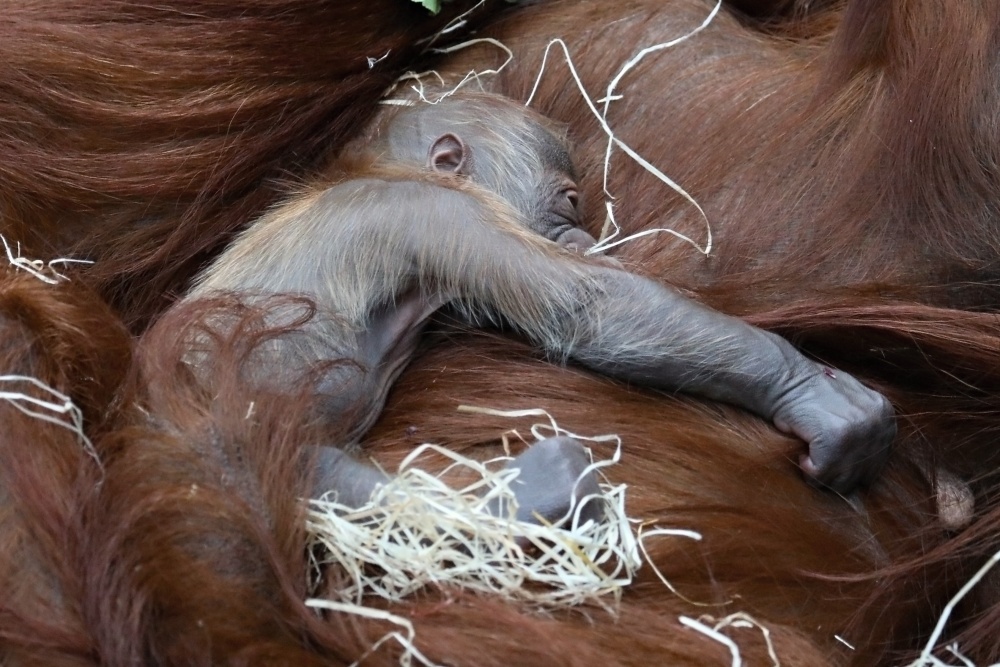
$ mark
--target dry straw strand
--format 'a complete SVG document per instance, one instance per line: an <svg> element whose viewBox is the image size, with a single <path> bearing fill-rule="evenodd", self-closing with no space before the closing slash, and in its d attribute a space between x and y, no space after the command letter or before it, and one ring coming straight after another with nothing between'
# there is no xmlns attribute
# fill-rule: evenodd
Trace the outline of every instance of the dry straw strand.
<svg viewBox="0 0 1000 667"><path fill-rule="evenodd" d="M84 430L84 420L82 412L69 397L34 377L19 375L0 375L0 383L27 384L34 387L55 400L50 400L28 394L23 391L0 390L0 399L8 402L15 408L27 416L59 426L73 432L86 452L103 472L103 466L96 449Z"/></svg>
<svg viewBox="0 0 1000 667"><path fill-rule="evenodd" d="M767 627L745 612L736 612L725 617L717 621L709 616L703 616L699 620L711 622L715 623L712 629L718 632L728 627L743 629L746 628L757 628L762 633L767 649L768 655L772 662L772 667L782 667L772 640L770 631Z"/></svg>
<svg viewBox="0 0 1000 667"><path fill-rule="evenodd" d="M471 70L453 87L432 97L428 97L423 79L429 76L435 76L442 87L446 85L444 78L435 69L419 73L408 72L399 77L387 93L387 97L400 84L406 81L416 81L410 87L417 94L419 102L434 105L454 95L472 81L479 83L482 90L481 78L486 76L495 75L502 71L513 61L514 55L512 51L500 41L493 38L475 38L449 47L432 49L434 53L445 54L454 52L480 44L490 44L502 50L506 55L505 61L495 68L481 71ZM417 102L403 98L387 98L380 101L382 105L401 106L414 106Z"/></svg>
<svg viewBox="0 0 1000 667"><path fill-rule="evenodd" d="M381 645L390 640L395 640L402 646L404 650L400 657L399 664L403 667L411 667L413 657L428 667L440 667L420 652L414 644L415 636L415 630L411 622L404 618L386 611L347 603L318 599L307 599L306 605L313 608L355 615L366 618L385 621L401 627L407 632L405 636L397 632L389 632L374 643L365 653L352 663L350 667L356 667L368 656L375 652Z"/></svg>
<svg viewBox="0 0 1000 667"><path fill-rule="evenodd" d="M638 235L631 236L612 243L605 243L606 238L588 250L587 254L598 253L642 235L658 232L667 233L691 245L704 255L710 254L712 247L712 234L711 225L706 213L700 205L686 190L616 136L604 116L598 109L583 84L564 40L557 38L550 41L544 52L538 76L525 104L530 105L533 100L545 71L549 55L553 47L557 46L561 49L572 78L588 108L610 141L644 169L681 196L697 209L706 226L706 241L703 247L686 235L669 228L658 228L654 230L646 230ZM605 193L608 198L607 205L610 223L617 227L613 217L612 195L605 189ZM610 166L610 153L607 153L604 166L605 184Z"/></svg>
<svg viewBox="0 0 1000 667"><path fill-rule="evenodd" d="M987 575L990 570L1000 562L1000 551L998 551L975 573L951 599L944 608L931 635L919 657L906 667L955 667L933 655L934 648L937 644L954 609L969 592ZM957 645L952 644L947 647L948 652L955 658L962 662L963 667L974 667L973 663L959 651ZM989 667L1000 667L1000 663L994 663Z"/></svg>
<svg viewBox="0 0 1000 667"><path fill-rule="evenodd" d="M458 16L452 19L440 30L434 35L426 40L429 46L434 44L441 36L448 34L467 25L467 17L479 9L485 4L485 0L480 0L479 2Z"/></svg>
<svg viewBox="0 0 1000 667"><path fill-rule="evenodd" d="M743 663L738 645L730 638L718 631L694 619L682 615L678 620L683 625L702 634L707 637L727 647L731 654L732 658L731 667L742 667Z"/></svg>
<svg viewBox="0 0 1000 667"><path fill-rule="evenodd" d="M66 276L55 269L55 265L80 264L88 265L94 262L87 260L64 258L51 259L47 264L39 259L29 259L21 255L20 241L16 245L16 254L5 237L0 235L9 263L16 269L25 271L45 283L53 285L57 284L62 280L70 280Z"/></svg>

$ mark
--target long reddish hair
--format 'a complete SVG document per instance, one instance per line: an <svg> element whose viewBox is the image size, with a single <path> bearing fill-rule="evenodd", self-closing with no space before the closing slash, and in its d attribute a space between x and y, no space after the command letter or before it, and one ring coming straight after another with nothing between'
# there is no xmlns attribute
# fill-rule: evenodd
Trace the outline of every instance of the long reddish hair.
<svg viewBox="0 0 1000 667"><path fill-rule="evenodd" d="M387 607L414 622L419 650L448 665L725 664L728 649L679 625L677 617L747 612L768 628L782 665L896 664L920 650L946 602L998 546L996 489L1000 338L996 325L995 203L998 198L995 76L1000 10L994 3L742 1L724 9L707 30L645 62L627 79L608 119L623 139L685 186L706 210L716 242L708 258L666 233L636 240L614 251L629 268L677 285L701 300L786 335L818 358L851 371L888 395L898 410L900 434L890 463L876 486L849 500L804 485L794 464L802 445L736 408L647 391L548 363L517 339L440 322L391 394L384 414L363 445L389 469L419 442L434 441L475 455L517 423L456 412L458 403L504 408L543 407L576 433L620 433L626 450L611 479L629 484L629 514L660 526L696 529L704 540L650 539L649 558L678 591L673 594L647 566L625 594L617 618L593 607L542 617L503 602L442 587ZM403 0L337 4L290 0L83 3L11 2L0 32L0 226L28 258L70 255L97 261L53 285L9 268L0 278L3 373L34 377L75 400L88 438L2 403L0 489L0 659L13 664L350 664L394 626L343 614L320 615L303 605L308 595L332 595L339 573L330 570L321 590L310 588L300 499L308 490L310 445L322 441L296 396L262 395L240 379L249 351L266 338L257 313L219 302L242 323L217 345L209 384L185 370L183 342L201 313L186 307L157 315L207 257L280 195L282 181L304 178L360 129L389 85L422 51L421 43L465 7L434 19ZM518 57L490 87L526 100L542 50L552 37L564 37L589 90L598 98L621 63L644 45L673 37L699 24L712 7L701 0L644 0L621 6L592 0L476 12ZM625 232L667 225L701 241L705 223L689 204L618 155L612 162L611 187ZM584 171L593 232L603 222L601 172L605 141L560 64L548 72L532 105L570 127ZM995 574L960 605L946 634L979 662L999 659L1000 615ZM936 496L941 476L960 478L977 501L967 527L944 526ZM504 58L486 45L436 64L445 75ZM748 664L767 663L768 647L759 631L730 630ZM401 649L389 641L365 662L394 664ZM39 392L21 381L0 390Z"/></svg>

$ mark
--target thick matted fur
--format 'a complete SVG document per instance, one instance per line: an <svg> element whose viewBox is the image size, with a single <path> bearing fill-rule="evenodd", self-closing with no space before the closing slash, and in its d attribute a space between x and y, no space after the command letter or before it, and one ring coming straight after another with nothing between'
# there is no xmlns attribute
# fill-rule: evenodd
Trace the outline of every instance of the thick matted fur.
<svg viewBox="0 0 1000 667"><path fill-rule="evenodd" d="M391 393L386 412L366 441L367 451L390 468L420 441L433 441L467 451L495 442L510 422L455 413L457 403L546 408L575 432L620 432L627 450L614 479L632 485L632 515L703 533L703 542L649 541L651 557L688 601L669 592L647 569L625 597L617 619L596 610L539 618L502 603L442 589L392 608L416 625L418 647L438 663L483 665L726 664L728 650L678 625L677 617L748 611L770 628L782 665L891 665L915 654L949 596L998 548L996 490L1000 336L997 332L998 85L1000 6L987 2L849 0L832 3L741 2L750 16L723 11L709 29L639 68L610 116L622 137L686 186L708 212L718 243L709 259L665 235L628 243L616 255L630 268L690 290L712 305L778 331L872 383L892 399L901 418L893 456L879 484L850 502L804 485L793 464L800 445L739 410L640 390L544 361L516 339L441 327ZM199 265L277 196L275 182L311 172L372 115L379 96L447 17L432 19L400 0L336 3L290 0L83 3L10 2L0 28L0 210L3 232L33 258L78 254L98 261L58 286L7 271L2 278L3 373L33 375L76 400L102 463L99 468L73 432L26 416L4 402L0 491L0 661L12 665L249 664L350 664L390 627L344 615L318 616L302 604L309 591L297 493L306 487L303 447L319 437L306 420L295 421L297 397L276 395L250 409L239 380L240 362L264 337L257 314L220 302L242 325L223 339L211 387L182 372L178 342L193 320L182 309L144 329ZM565 38L590 89L597 92L636 49L694 28L712 7L706 0L639 0L616 4L594 1L546 2L514 9L489 29L517 53L516 65L491 86L522 100L532 85L540 51L552 36ZM696 235L704 225L694 211L617 156L611 178L620 220L632 230L665 224ZM585 166L592 232L600 227L599 165L605 141L556 66L547 74L536 108L569 124ZM1000 657L999 579L993 575L960 607L948 633L983 664ZM967 481L977 500L970 525L955 532L940 524L934 471L943 468ZM747 662L768 664L760 633L733 631ZM442 69L465 71L469 62L494 63L494 50L455 55ZM398 652L390 642L367 661L391 665ZM157 413L177 428L158 428Z"/></svg>

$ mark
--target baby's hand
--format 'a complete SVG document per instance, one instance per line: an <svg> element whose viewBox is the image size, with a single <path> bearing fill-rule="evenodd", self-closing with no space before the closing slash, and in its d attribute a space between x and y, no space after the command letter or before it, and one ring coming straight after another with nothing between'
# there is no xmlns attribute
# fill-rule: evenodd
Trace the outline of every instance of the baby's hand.
<svg viewBox="0 0 1000 667"><path fill-rule="evenodd" d="M893 407L884 396L866 387L847 373L833 370L816 364L816 373L785 392L773 417L774 424L781 431L795 435L808 443L808 453L800 457L800 468L811 482L845 493L872 482L887 458L896 432Z"/></svg>

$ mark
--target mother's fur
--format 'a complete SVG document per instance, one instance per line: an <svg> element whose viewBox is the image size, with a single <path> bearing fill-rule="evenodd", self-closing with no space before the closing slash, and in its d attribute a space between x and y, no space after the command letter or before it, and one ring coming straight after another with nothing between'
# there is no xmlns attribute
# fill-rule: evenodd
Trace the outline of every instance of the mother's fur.
<svg viewBox="0 0 1000 667"><path fill-rule="evenodd" d="M795 443L738 410L649 393L539 361L523 344L442 326L396 389L366 445L390 469L416 442L433 441L464 450L495 440L510 422L455 414L457 401L501 407L545 407L574 432L620 432L627 452L613 479L631 484L630 514L664 525L696 529L704 541L649 540L650 557L684 597L668 592L648 567L625 596L618 619L598 610L540 618L499 602L444 589L392 608L414 621L420 650L438 662L476 664L716 664L729 660L726 649L679 626L676 617L748 611L769 628L783 665L895 664L922 645L944 603L997 546L996 488L1000 337L995 333L998 160L996 67L1000 8L989 2L851 0L809 12L805 2L741 2L742 16L724 10L708 30L638 68L610 117L623 138L679 180L705 207L718 241L710 259L661 234L624 245L617 256L631 268L692 290L708 303L795 338L826 361L840 363L885 390L902 415L893 458L880 484L851 502L805 487L794 473ZM0 659L7 664L348 664L390 627L340 614L321 619L305 607L306 566L296 489L305 489L300 445L320 438L296 413L296 396L274 395L249 419L235 368L266 336L253 309L235 313L240 326L221 340L211 387L179 371L182 332L200 318L180 307L131 347L120 320L138 332L207 257L277 194L276 179L309 171L372 113L377 96L416 55L415 43L444 23L399 0L335 3L294 0L95 4L52 0L9 4L0 31L0 213L4 233L30 256L87 255L98 263L55 287L9 270L2 280L3 372L36 375L75 398L103 464L98 469L71 431L28 417L4 402L0 488ZM516 9L491 28L519 57L494 86L523 100L548 37L565 37L592 92L639 46L674 36L698 24L711 8L705 0L643 0L615 5L594 1L544 3ZM612 181L620 220L631 229L667 225L696 236L703 226L690 207L616 156ZM1000 615L997 578L983 582L959 610L948 634L981 663L999 659ZM571 124L587 164L589 198L596 202L604 143L557 66L548 73L536 107ZM953 534L938 522L933 469L941 465L970 482L977 499L971 526ZM748 662L768 660L760 633L731 630ZM496 58L492 52L469 52L440 67L451 71ZM190 443L207 431L215 435L212 457ZM179 426L166 432L149 427L148 412ZM388 645L368 660L390 664L395 650Z"/></svg>

